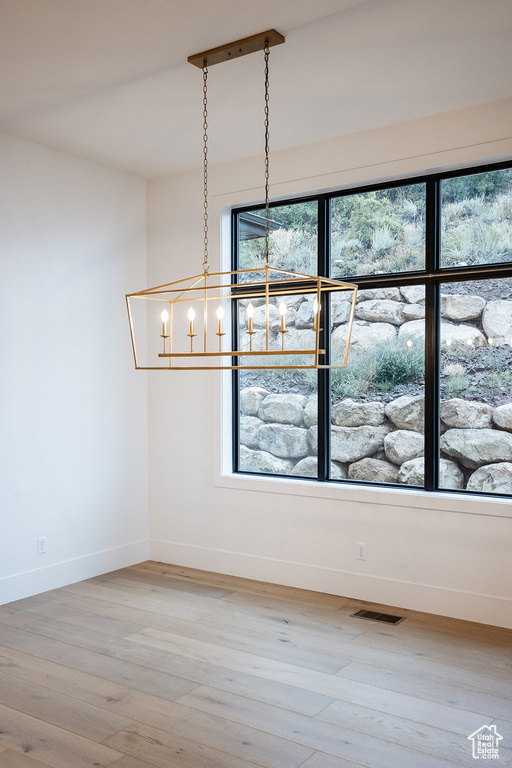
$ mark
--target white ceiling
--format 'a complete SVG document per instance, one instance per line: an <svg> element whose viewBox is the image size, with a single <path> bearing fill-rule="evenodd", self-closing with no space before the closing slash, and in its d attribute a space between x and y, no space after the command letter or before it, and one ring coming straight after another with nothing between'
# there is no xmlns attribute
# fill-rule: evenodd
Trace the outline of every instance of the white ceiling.
<svg viewBox="0 0 512 768"><path fill-rule="evenodd" d="M280 149L512 96L512 0L0 0L0 130L144 176L166 175L200 165L202 146L202 71L186 63L187 56L273 27L286 36L287 44L271 49L271 149ZM210 134L209 157L212 164L260 153L263 140L263 54L255 54L211 68L209 76Z"/></svg>

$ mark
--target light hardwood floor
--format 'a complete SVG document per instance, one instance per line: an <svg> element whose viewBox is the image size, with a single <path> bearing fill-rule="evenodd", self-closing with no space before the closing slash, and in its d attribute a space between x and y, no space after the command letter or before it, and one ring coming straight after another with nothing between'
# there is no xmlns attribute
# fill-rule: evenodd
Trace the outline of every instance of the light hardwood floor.
<svg viewBox="0 0 512 768"><path fill-rule="evenodd" d="M501 737L499 766L512 765L512 631L348 600L343 598L152 562L148 562L0 607L0 767L5 768L87 768L109 766L113 768L342 768L445 768L476 765L468 736L483 725L495 724ZM361 607L378 608L408 617L398 626L381 625L349 616Z"/></svg>

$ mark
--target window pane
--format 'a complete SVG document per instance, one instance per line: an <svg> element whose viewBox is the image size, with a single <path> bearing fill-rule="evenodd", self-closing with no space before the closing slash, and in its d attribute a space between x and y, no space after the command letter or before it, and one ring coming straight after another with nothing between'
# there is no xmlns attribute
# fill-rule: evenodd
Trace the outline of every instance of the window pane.
<svg viewBox="0 0 512 768"><path fill-rule="evenodd" d="M272 206L269 212L269 260L270 266L292 272L316 276L318 257L317 253L318 241L318 205L316 201L288 205ZM258 269L264 265L265 239L265 226L264 209L238 214L239 249L238 269ZM239 282L255 281L262 278L254 275L239 275Z"/></svg>
<svg viewBox="0 0 512 768"><path fill-rule="evenodd" d="M512 260L512 170L508 169L448 179L441 183L442 199L441 267L445 268L450 267L502 263Z"/></svg>
<svg viewBox="0 0 512 768"><path fill-rule="evenodd" d="M331 274L334 278L361 275L399 273L425 269L425 184L416 184L392 189L368 192L340 197L333 200L331 206Z"/></svg>
<svg viewBox="0 0 512 768"><path fill-rule="evenodd" d="M238 374L240 412L239 416L239 469L243 471L317 478L317 459L311 443L309 429L317 423L317 374L315 370L242 370ZM315 347L315 334L313 330L313 299L301 293L270 299L268 349L278 352L282 347L284 338L285 349L309 349ZM264 298L239 301L239 348L246 351L261 351L266 349L266 315ZM275 365L307 365L315 362L312 355L278 355L272 358ZM240 365L262 365L265 356L250 355L238 357ZM280 334L281 322L277 302L286 304L286 334ZM250 328L248 320L248 309L252 315Z"/></svg>
<svg viewBox="0 0 512 768"><path fill-rule="evenodd" d="M512 278L444 284L441 288L441 325L440 382L441 450L439 487L461 489L473 492L512 494Z"/></svg>
<svg viewBox="0 0 512 768"><path fill-rule="evenodd" d="M342 477L355 482L372 482L424 486L424 395L425 293L423 285L400 288L361 290L358 294L347 368L331 372L331 457ZM342 359L347 335L347 322L343 314L337 315L335 306L332 315L331 352L333 364Z"/></svg>

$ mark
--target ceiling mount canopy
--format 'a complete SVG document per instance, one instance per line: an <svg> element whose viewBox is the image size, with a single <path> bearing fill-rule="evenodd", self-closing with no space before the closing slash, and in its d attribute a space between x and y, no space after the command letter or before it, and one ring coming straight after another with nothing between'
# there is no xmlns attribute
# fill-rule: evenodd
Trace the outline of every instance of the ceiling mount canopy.
<svg viewBox="0 0 512 768"><path fill-rule="evenodd" d="M281 44L285 42L285 37L275 30L272 29L265 32L250 36L188 57L187 61L197 67L201 69L205 66L210 66L253 53Z"/></svg>
<svg viewBox="0 0 512 768"><path fill-rule="evenodd" d="M286 38L274 30L270 30L188 57L188 61L203 71L203 86L204 254L201 274L130 294L126 296L135 367L146 370L320 369L343 368L346 364L354 313L357 286L346 282L274 268L269 265L270 232L280 226L269 219L269 61L270 47L284 43ZM264 51L264 127L265 197L264 216L248 215L245 222L254 237L264 238L264 262L258 268L210 273L208 250L208 135L207 82L209 66L258 51ZM342 292L351 304L345 345L338 359L333 361L327 352L330 335L330 314L331 296ZM287 313L291 314L291 306L299 297L311 298L311 327L297 339L288 340Z"/></svg>

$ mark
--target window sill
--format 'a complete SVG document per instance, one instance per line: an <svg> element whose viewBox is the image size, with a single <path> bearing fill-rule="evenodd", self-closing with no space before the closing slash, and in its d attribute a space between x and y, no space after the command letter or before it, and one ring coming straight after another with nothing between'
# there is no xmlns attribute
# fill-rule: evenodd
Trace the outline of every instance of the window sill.
<svg viewBox="0 0 512 768"><path fill-rule="evenodd" d="M512 518L512 504L508 498L461 494L450 492L428 492L420 490L380 486L373 487L352 484L332 483L320 483L314 480L285 478L232 473L217 475L213 482L216 487L245 491L317 498L329 500L350 501L365 504L404 507L411 509L439 511L493 517Z"/></svg>

